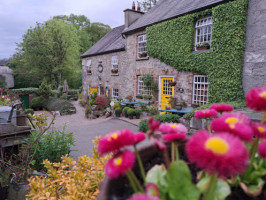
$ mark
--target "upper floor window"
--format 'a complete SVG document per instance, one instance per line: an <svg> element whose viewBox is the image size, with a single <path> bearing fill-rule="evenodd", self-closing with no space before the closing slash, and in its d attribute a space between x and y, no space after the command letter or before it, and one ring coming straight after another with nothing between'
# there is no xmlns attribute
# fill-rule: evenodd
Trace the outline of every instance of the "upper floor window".
<svg viewBox="0 0 266 200"><path fill-rule="evenodd" d="M87 60L87 73L91 73L91 60Z"/></svg>
<svg viewBox="0 0 266 200"><path fill-rule="evenodd" d="M205 75L194 75L193 86L193 97L192 104L199 104L197 105L207 104L208 102L208 85L209 87L208 77Z"/></svg>
<svg viewBox="0 0 266 200"><path fill-rule="evenodd" d="M212 17L208 17L201 19L196 22L195 31L195 50L199 50L208 49L211 47L212 31Z"/></svg>
<svg viewBox="0 0 266 200"><path fill-rule="evenodd" d="M152 90L151 86L146 86L143 81L142 78L142 76L138 76L138 90L137 94L140 95L152 95Z"/></svg>
<svg viewBox="0 0 266 200"><path fill-rule="evenodd" d="M112 91L112 97L113 99L117 99L119 94L119 90L117 88L113 88Z"/></svg>
<svg viewBox="0 0 266 200"><path fill-rule="evenodd" d="M111 65L112 65L112 69L118 69L118 56L112 56Z"/></svg>
<svg viewBox="0 0 266 200"><path fill-rule="evenodd" d="M139 58L143 58L147 57L147 43L146 36L145 34L143 35L138 36L138 42L137 53L137 57Z"/></svg>

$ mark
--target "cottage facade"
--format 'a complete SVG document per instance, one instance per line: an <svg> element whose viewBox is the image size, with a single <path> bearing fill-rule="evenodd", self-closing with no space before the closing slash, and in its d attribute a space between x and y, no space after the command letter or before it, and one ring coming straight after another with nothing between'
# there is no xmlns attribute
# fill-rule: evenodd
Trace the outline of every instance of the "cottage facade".
<svg viewBox="0 0 266 200"><path fill-rule="evenodd" d="M189 0L183 1L165 0L160 2L146 14L133 10L125 9L125 25L115 28L85 53L82 55L83 77L83 97L85 101L92 92L97 91L99 95L105 95L116 100L119 97L124 98L129 95L135 97L142 95L153 95L159 104L160 108L164 109L168 103L169 97L176 97L179 102L184 101L190 106L193 104L204 104L208 102L209 88L209 84L208 76L199 70L195 70L197 73L192 70L178 70L179 66L170 66L169 63L175 63L165 59L165 63L149 55L147 44L149 39L147 36L147 27L166 22L173 19L210 9L219 5L228 3L230 1L220 0ZM206 14L193 21L193 30L194 28L192 47L188 53L195 57L203 57L207 55L212 55L212 51L216 53L217 45L212 44L212 28L213 20L211 14ZM247 42L245 56L245 66L243 71L244 83L248 78L248 86L243 83L244 89L258 85L265 85L265 81L252 81L252 78L258 78L252 73L252 69L258 65L265 69L264 60L253 57L253 62L260 62L260 64L254 64L252 67L249 63L253 54L249 52L251 48L251 42ZM253 10L249 9L248 16L248 24L247 28L255 28L259 29L259 24L252 27L250 18L252 18L257 9L265 10L265 7L259 5L264 1L249 0L249 7ZM147 74L152 76L154 81L158 86L158 91L155 92L150 88L143 84L142 77ZM247 41L254 40L247 30ZM265 70L261 69L260 79L265 77ZM265 40L263 36L258 36L261 40L265 45ZM207 50L201 50L201 46L207 46ZM176 82L176 85L170 86L170 82ZM265 18L259 20L262 24ZM195 64L193 62L190 67L193 68ZM163 46L167 44L162 44L162 52L164 47ZM173 60L176 58L168 58Z"/></svg>

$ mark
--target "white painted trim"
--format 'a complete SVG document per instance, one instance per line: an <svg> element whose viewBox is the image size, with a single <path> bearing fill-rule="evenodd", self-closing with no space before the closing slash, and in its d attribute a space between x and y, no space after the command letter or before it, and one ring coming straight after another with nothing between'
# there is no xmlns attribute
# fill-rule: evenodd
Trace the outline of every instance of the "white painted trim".
<svg viewBox="0 0 266 200"><path fill-rule="evenodd" d="M172 75L161 75L160 74L158 83L159 85L158 86L159 90L159 94L158 99L159 97L158 102L159 102L158 109L162 108L161 107L161 86L160 88L161 84L161 78L169 77L173 77L173 81L175 81L175 77ZM174 95L174 88L173 90L173 97Z"/></svg>

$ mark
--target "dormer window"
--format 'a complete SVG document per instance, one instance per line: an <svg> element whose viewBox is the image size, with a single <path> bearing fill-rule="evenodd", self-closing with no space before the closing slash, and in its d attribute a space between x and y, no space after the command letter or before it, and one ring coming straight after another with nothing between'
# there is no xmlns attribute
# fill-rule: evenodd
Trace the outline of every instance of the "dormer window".
<svg viewBox="0 0 266 200"><path fill-rule="evenodd" d="M201 50L210 49L211 45L212 33L212 17L207 17L202 19L201 19L196 22L195 31L195 49L196 51Z"/></svg>
<svg viewBox="0 0 266 200"><path fill-rule="evenodd" d="M91 68L91 60L87 60L87 73L90 74L92 73Z"/></svg>
<svg viewBox="0 0 266 200"><path fill-rule="evenodd" d="M147 56L147 45L146 34L142 35L139 35L138 38L137 55L137 57L140 58L146 58Z"/></svg>

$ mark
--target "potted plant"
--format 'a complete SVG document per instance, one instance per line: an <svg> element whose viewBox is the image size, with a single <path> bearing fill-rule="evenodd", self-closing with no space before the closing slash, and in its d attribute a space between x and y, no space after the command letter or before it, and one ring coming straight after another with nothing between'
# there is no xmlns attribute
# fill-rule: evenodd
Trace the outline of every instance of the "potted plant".
<svg viewBox="0 0 266 200"><path fill-rule="evenodd" d="M198 51L210 49L210 44L207 42L202 42L204 43L200 43L196 45L197 52Z"/></svg>
<svg viewBox="0 0 266 200"><path fill-rule="evenodd" d="M136 95L136 98L139 99L143 99L143 96L141 95Z"/></svg>
<svg viewBox="0 0 266 200"><path fill-rule="evenodd" d="M129 119L133 119L134 113L135 115L135 110L133 108L129 108L127 111L127 112Z"/></svg>
<svg viewBox="0 0 266 200"><path fill-rule="evenodd" d="M130 103L133 99L134 98L130 95L126 96L125 99L129 101Z"/></svg>
<svg viewBox="0 0 266 200"><path fill-rule="evenodd" d="M140 58L143 58L147 57L147 53L145 52L143 52L139 54L140 56Z"/></svg>
<svg viewBox="0 0 266 200"><path fill-rule="evenodd" d="M140 115L142 111L140 108L136 108L138 109L135 109L135 113L136 119L140 119Z"/></svg>
<svg viewBox="0 0 266 200"><path fill-rule="evenodd" d="M168 84L168 85L173 87L174 86L176 85L176 81L170 81Z"/></svg>
<svg viewBox="0 0 266 200"><path fill-rule="evenodd" d="M127 110L130 108L128 107L124 107L122 111L122 114L127 118L128 117Z"/></svg>
<svg viewBox="0 0 266 200"><path fill-rule="evenodd" d="M111 69L111 72L116 74L117 72L118 74L118 69Z"/></svg>
<svg viewBox="0 0 266 200"><path fill-rule="evenodd" d="M120 116L122 112L122 108L121 107L117 107L115 110L115 113L116 117L120 117Z"/></svg>

